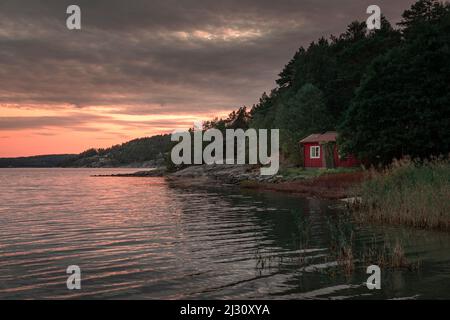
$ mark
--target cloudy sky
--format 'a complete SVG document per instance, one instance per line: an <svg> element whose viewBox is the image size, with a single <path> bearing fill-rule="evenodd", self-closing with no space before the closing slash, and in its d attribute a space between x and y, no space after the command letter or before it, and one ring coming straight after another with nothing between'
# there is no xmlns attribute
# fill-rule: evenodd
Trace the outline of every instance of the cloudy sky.
<svg viewBox="0 0 450 320"><path fill-rule="evenodd" d="M238 106L255 104L263 92L274 88L277 75L299 47L304 46L321 36L339 35L352 20L365 20L368 5L377 4L390 21L398 21L403 10L409 7L415 0L223 0L131 0L127 1L111 0L0 0L0 156L17 156L53 153L76 153L91 147L104 147L138 137L170 132L174 129L191 127L194 120L204 120L225 115ZM82 30L68 30L66 26L66 9L72 3L81 7Z"/></svg>

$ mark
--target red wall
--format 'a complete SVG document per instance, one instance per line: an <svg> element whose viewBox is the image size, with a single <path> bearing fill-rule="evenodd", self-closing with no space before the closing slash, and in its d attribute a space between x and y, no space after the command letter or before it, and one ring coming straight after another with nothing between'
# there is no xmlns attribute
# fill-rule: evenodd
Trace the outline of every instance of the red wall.
<svg viewBox="0 0 450 320"><path fill-rule="evenodd" d="M305 143L304 145L303 143L304 149L304 157L305 167L323 167L323 150L322 146L319 145L319 143ZM320 158L315 159L311 159L310 156L310 147L313 146L320 146Z"/></svg>
<svg viewBox="0 0 450 320"><path fill-rule="evenodd" d="M318 143L303 143L304 151L304 167L316 168L321 167L326 167L323 157L323 147ZM335 146L334 151L334 159L336 167L352 167L357 166L361 163L352 155L347 156L346 159L339 159L338 151L337 150L337 146ZM321 146L320 153L320 158L314 159L310 158L310 146Z"/></svg>

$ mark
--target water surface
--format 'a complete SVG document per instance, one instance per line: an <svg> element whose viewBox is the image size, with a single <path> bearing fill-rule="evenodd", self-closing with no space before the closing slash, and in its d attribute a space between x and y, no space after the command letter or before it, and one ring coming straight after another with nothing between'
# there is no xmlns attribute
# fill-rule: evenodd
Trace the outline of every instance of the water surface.
<svg viewBox="0 0 450 320"><path fill-rule="evenodd" d="M329 220L340 214L335 202L306 199L272 193L257 193L228 188L183 189L169 184L162 178L138 178L90 177L94 174L134 171L126 169L0 169L0 299L72 298L121 299L291 299L450 298L450 235L443 233L371 226L356 226L355 241L359 246L376 243L383 244L385 240L401 241L409 261L422 261L418 270L382 270L382 290L368 290L363 283L367 278L364 265L359 265L353 274L345 274L335 267L334 254L330 248ZM82 290L68 290L66 268L70 265L79 265L82 273ZM307 218L310 236L304 242L302 222Z"/></svg>

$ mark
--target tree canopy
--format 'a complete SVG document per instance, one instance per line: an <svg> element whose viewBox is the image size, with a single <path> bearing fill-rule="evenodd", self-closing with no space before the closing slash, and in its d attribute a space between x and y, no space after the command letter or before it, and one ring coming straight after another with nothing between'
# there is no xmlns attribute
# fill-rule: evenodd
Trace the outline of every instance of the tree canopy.
<svg viewBox="0 0 450 320"><path fill-rule="evenodd" d="M276 82L277 86L268 94L264 93L259 102L252 108L250 126L257 128L280 128L282 135L282 151L288 157L298 152L298 140L309 134L331 129L338 130L340 137L339 142L344 151L353 153L371 163L389 163L393 158L408 155L414 157L426 157L449 152L449 83L450 54L449 5L435 0L419 0L403 13L403 18L396 30L383 16L380 30L367 30L365 22L352 21L344 33L338 36L332 36L328 39L322 38L312 43L306 48L301 47L280 73ZM306 87L310 93L305 97Z"/></svg>
<svg viewBox="0 0 450 320"><path fill-rule="evenodd" d="M361 158L366 159L372 163L388 163L394 158L406 156L425 158L430 156L449 153L450 147L450 18L449 6L430 0L416 2L411 9L406 11L400 24L403 28L404 39L401 44L375 60L368 69L339 127L343 146L346 151L355 153Z"/></svg>

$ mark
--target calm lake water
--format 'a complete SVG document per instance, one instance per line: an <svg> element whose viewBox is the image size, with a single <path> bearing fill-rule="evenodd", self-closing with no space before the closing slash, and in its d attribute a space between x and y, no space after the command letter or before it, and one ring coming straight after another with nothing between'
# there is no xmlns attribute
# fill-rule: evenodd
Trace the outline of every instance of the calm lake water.
<svg viewBox="0 0 450 320"><path fill-rule="evenodd" d="M357 246L374 245L383 246L386 240L393 242L400 241L410 262L421 261L418 270L382 270L382 290L368 290L364 283L367 278L364 265L358 263L354 273L347 275L335 266L334 254L330 248L330 222L340 214L336 202L297 198L280 194L247 192L229 188L185 189L170 185L162 178L136 178L90 177L94 174L135 171L127 169L0 169L0 299L34 298L159 299L295 299L450 298L450 234L387 227L355 226L354 238ZM82 273L81 290L68 290L66 268L70 265L79 265ZM309 237L305 239L305 221L308 221Z"/></svg>

